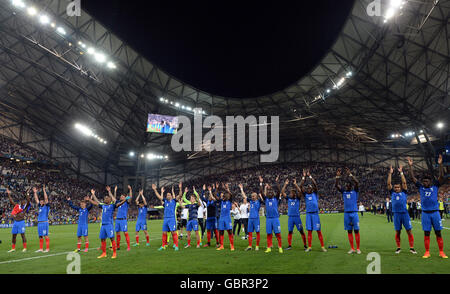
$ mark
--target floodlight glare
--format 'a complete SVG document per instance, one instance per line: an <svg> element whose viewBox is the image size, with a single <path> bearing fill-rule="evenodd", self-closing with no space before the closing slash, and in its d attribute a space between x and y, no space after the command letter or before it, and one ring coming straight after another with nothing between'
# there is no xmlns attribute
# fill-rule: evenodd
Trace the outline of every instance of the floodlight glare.
<svg viewBox="0 0 450 294"><path fill-rule="evenodd" d="M12 5L20 8L24 8L25 7L25 3L21 0L12 0Z"/></svg>
<svg viewBox="0 0 450 294"><path fill-rule="evenodd" d="M35 7L30 7L27 9L27 13L31 16L33 16L37 14L37 11Z"/></svg>
<svg viewBox="0 0 450 294"><path fill-rule="evenodd" d="M61 27L58 27L57 30L57 32L63 35L67 34L66 33L65 29Z"/></svg>
<svg viewBox="0 0 450 294"><path fill-rule="evenodd" d="M116 65L112 62L108 62L107 65L107 67L111 69L115 69L116 67Z"/></svg>
<svg viewBox="0 0 450 294"><path fill-rule="evenodd" d="M437 126L438 129L442 129L444 127L444 123L442 122L438 122L436 126Z"/></svg>
<svg viewBox="0 0 450 294"><path fill-rule="evenodd" d="M100 63L104 63L106 61L106 57L105 55L101 53L97 53L96 55L95 53L95 60Z"/></svg>
<svg viewBox="0 0 450 294"><path fill-rule="evenodd" d="M129 154L130 157L134 157L135 155L135 154L132 150Z"/></svg>
<svg viewBox="0 0 450 294"><path fill-rule="evenodd" d="M87 53L90 54L94 54L95 53L95 49L91 47L87 49Z"/></svg>
<svg viewBox="0 0 450 294"><path fill-rule="evenodd" d="M39 20L40 20L41 23L44 24L44 25L49 23L50 21L49 17L46 15L42 15Z"/></svg>

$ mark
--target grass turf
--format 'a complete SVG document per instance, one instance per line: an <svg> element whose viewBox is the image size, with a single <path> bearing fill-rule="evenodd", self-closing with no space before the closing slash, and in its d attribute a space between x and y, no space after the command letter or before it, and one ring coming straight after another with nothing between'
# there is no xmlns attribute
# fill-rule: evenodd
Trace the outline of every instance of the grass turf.
<svg viewBox="0 0 450 294"><path fill-rule="evenodd" d="M264 253L266 246L265 221L261 219L261 238L260 251L244 252L249 242L238 237L235 241L236 251L230 252L227 234L225 233L225 251L216 251L215 247L196 249L194 240L190 249L183 249L187 242L184 237L180 242L180 251L176 252L170 247L162 252L156 251L161 245L161 233L162 221L148 221L151 246L146 247L144 233L140 234L141 247L132 247L130 252L126 251L125 239L122 234L121 249L116 260L111 259L112 252L108 250L108 258L99 260L95 258L101 253L96 249L100 244L98 237L100 224L89 224L90 248L88 253L81 252L81 274L107 274L116 273L127 274L150 273L191 274L250 274L334 274L338 273L349 274L365 274L370 261L366 260L368 252L378 252L381 257L381 273L387 274L404 273L402 274L423 273L450 273L450 259L439 258L437 244L433 233L431 240L431 259L421 259L424 252L423 238L420 223L413 222L413 230L417 255L410 254L406 232L402 231L402 252L398 255L394 253L396 248L393 224L387 222L385 217L366 214L360 218L361 244L362 255L348 255L349 245L347 235L343 228L343 214L321 215L322 229L325 245L337 245L338 249L328 249L328 252L321 252L317 234L313 233L313 252L304 253L300 233L294 232L293 249L280 254L276 249L269 254ZM20 234L17 238L17 251L13 253L6 253L10 249L11 229L0 229L0 238L3 242L0 246L0 274L23 274L27 273L44 274L64 274L69 263L66 259L66 254L58 254L75 250L76 243L76 225L50 226L50 253L35 253L39 245L36 227L27 228L28 252L23 254ZM287 215L280 218L282 230L283 248L287 247ZM444 243L449 254L450 229L443 229ZM130 238L133 245L135 240L135 232L131 229ZM448 228L450 220L444 220L443 225ZM134 229L134 222L130 222L128 227ZM278 247L274 236L274 248ZM255 247L256 240L252 243Z"/></svg>

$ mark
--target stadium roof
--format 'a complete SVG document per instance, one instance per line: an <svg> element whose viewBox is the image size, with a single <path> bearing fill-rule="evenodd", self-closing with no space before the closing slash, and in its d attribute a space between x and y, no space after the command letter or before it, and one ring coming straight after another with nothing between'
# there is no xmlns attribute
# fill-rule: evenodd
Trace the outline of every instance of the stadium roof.
<svg viewBox="0 0 450 294"><path fill-rule="evenodd" d="M148 113L159 113L171 115L192 114L187 108L201 107L206 113L220 116L233 115L280 115L280 144L284 149L304 147L326 146L330 148L377 150L398 156L398 149L393 147L392 134L424 131L431 139L439 136L434 124L449 117L450 40L448 32L450 1L407 1L384 23L384 16L369 16L366 9L373 0L357 0L342 31L329 51L311 72L286 89L257 98L240 99L215 96L190 86L167 74L119 39L110 31L84 11L79 17L69 17L66 11L67 1L57 0L32 1L18 0L0 0L0 126L3 133L71 165L73 170L101 182L111 182L130 172L121 165L120 158L131 150L141 150L145 144L148 150L169 155L172 162L183 162L196 157L185 153L173 153L170 148L170 137L158 134L145 135L145 124ZM106 140L107 144L83 138L73 127L76 122L84 123ZM400 154L413 152L417 147L406 146ZM390 1L381 1L384 12ZM403 143L412 138L400 138ZM425 155L431 155L420 145ZM28 10L33 4L37 11Z"/></svg>

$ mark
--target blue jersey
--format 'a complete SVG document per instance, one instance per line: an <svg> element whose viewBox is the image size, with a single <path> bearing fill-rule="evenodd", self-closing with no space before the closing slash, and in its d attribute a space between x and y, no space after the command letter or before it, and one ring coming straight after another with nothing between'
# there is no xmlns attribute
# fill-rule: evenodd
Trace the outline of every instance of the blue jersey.
<svg viewBox="0 0 450 294"><path fill-rule="evenodd" d="M305 194L305 198L306 210L307 213L318 213L319 210L318 205L318 198L317 194L313 192L314 193L309 194Z"/></svg>
<svg viewBox="0 0 450 294"><path fill-rule="evenodd" d="M300 200L297 198L288 198L287 203L288 201L288 216L300 216Z"/></svg>
<svg viewBox="0 0 450 294"><path fill-rule="evenodd" d="M341 192L343 197L344 203L344 212L357 212L358 210L357 204L358 198L358 192L357 190L353 190L349 191L341 190L340 192Z"/></svg>
<svg viewBox="0 0 450 294"><path fill-rule="evenodd" d="M405 192L403 191L399 193L394 192L394 191L392 188L390 191L391 195L392 205L392 211L395 213L406 213L407 211L407 196Z"/></svg>
<svg viewBox="0 0 450 294"><path fill-rule="evenodd" d="M226 200L221 200L220 203L220 218L226 218L230 217L231 206L231 202L230 200L224 201Z"/></svg>
<svg viewBox="0 0 450 294"><path fill-rule="evenodd" d="M88 223L88 218L89 212L93 206L92 204L83 209L80 207L73 205L74 204L70 201L68 201L70 207L74 209L78 212L79 216L78 217L78 224L81 225L87 225Z"/></svg>
<svg viewBox="0 0 450 294"><path fill-rule="evenodd" d="M196 204L190 204L184 205L189 211L189 220L196 220L198 217L198 209L199 205L195 203Z"/></svg>
<svg viewBox="0 0 450 294"><path fill-rule="evenodd" d="M138 209L138 213L137 222L145 222L147 218L147 214L148 210L146 206L142 206L144 207L139 207Z"/></svg>
<svg viewBox="0 0 450 294"><path fill-rule="evenodd" d="M44 204L46 205L39 206L38 222L44 222L48 221L48 217L50 209L50 205L48 204Z"/></svg>
<svg viewBox="0 0 450 294"><path fill-rule="evenodd" d="M261 204L260 200L258 199L254 201L252 200L249 201L250 205L250 211L249 218L252 219L258 219L259 217L259 212Z"/></svg>
<svg viewBox="0 0 450 294"><path fill-rule="evenodd" d="M176 205L177 203L175 199L173 199L170 201L164 199L164 219L174 219L175 217L175 213Z"/></svg>
<svg viewBox="0 0 450 294"><path fill-rule="evenodd" d="M110 204L108 205L104 204L100 204L99 207L102 208L102 225L106 225L113 224L113 214L116 207L116 205L114 204Z"/></svg>
<svg viewBox="0 0 450 294"><path fill-rule="evenodd" d="M125 201L125 203L119 207L118 206L116 217L116 219L124 219L126 220L127 218L129 205L128 201ZM116 205L121 201L117 200Z"/></svg>
<svg viewBox="0 0 450 294"><path fill-rule="evenodd" d="M435 181L434 180L434 184L429 188L426 188L419 182L416 183L416 185L419 190L421 202L422 211L435 211L439 210L438 195L439 186L440 186L439 182Z"/></svg>
<svg viewBox="0 0 450 294"><path fill-rule="evenodd" d="M277 218L279 217L278 208L278 201L279 199L275 197L271 198L267 198L266 196L265 201L266 217L269 218Z"/></svg>

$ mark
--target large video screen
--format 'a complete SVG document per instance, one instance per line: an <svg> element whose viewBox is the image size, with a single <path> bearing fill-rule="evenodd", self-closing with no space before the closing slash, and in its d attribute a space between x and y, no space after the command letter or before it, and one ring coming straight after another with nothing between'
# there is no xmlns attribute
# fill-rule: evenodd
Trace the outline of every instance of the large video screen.
<svg viewBox="0 0 450 294"><path fill-rule="evenodd" d="M177 117L155 114L149 114L148 117L147 128L147 132L159 133L168 134L175 134L177 133L178 125L178 119Z"/></svg>

